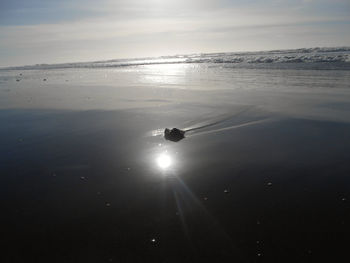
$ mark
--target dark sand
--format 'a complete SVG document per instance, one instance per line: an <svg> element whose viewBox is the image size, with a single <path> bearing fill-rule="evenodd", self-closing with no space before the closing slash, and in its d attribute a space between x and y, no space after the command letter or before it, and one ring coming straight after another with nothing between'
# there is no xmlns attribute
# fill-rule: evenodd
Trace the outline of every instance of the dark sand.
<svg viewBox="0 0 350 263"><path fill-rule="evenodd" d="M250 112L239 115L221 124L220 128L268 118L273 120L233 129L191 135L177 143L166 141L160 136L149 136L152 130L168 127L184 128L188 124L188 116L183 111L165 108L158 108L154 110L87 111L1 110L0 115L1 258L0 262L320 262L324 261L337 262L348 262L350 206L350 124L325 121L274 117ZM168 169L157 168L156 159L167 150L173 162Z"/></svg>

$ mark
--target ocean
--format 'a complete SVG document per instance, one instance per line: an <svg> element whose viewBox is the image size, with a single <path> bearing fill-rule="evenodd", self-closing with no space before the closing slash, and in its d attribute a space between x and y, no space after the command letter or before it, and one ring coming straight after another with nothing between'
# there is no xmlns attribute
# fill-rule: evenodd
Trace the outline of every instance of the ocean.
<svg viewBox="0 0 350 263"><path fill-rule="evenodd" d="M180 55L163 57L15 67L0 69L0 142L1 244L3 251L0 256L1 262L219 262L227 261L246 262L315 262L349 257L347 250L350 228L350 47L336 48L313 48L252 52ZM185 137L176 142L163 138L164 129L175 127L185 131Z"/></svg>

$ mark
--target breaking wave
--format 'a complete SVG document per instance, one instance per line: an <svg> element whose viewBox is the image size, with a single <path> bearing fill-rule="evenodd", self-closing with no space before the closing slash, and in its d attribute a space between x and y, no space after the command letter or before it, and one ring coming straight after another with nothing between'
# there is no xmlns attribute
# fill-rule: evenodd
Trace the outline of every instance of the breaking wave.
<svg viewBox="0 0 350 263"><path fill-rule="evenodd" d="M303 65L310 68L314 67L318 68L322 64L328 64L327 68L335 69L340 68L350 69L350 47L337 47L335 48L307 48L287 50L275 50L271 51L224 53L198 54L184 55L166 56L154 58L130 59L121 59L102 61L75 63L53 64L39 64L31 66L12 67L6 69L49 69L72 68L100 68L123 67L148 65L167 64L192 63L204 63L216 65L219 64L221 65L242 67L246 66L251 67L264 67L276 64L279 68L283 64L292 64Z"/></svg>

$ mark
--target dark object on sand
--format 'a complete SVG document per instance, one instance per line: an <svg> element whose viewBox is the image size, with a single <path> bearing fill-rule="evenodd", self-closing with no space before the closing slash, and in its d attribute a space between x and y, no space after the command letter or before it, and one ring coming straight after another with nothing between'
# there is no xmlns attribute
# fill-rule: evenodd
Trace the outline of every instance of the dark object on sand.
<svg viewBox="0 0 350 263"><path fill-rule="evenodd" d="M177 142L186 137L184 135L185 133L185 131L176 128L170 129L166 128L164 132L164 136L166 140L168 140L172 141Z"/></svg>

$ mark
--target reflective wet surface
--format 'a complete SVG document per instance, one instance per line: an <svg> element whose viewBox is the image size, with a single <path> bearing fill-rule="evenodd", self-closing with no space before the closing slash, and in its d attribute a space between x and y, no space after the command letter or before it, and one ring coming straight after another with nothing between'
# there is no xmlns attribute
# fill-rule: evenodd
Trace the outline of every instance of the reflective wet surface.
<svg viewBox="0 0 350 263"><path fill-rule="evenodd" d="M161 136L147 136L153 128L167 125L170 118L161 118L157 115L140 111L94 111L86 112L9 110L0 112L1 122L8 125L1 128L1 181L2 233L5 262L18 262L34 258L39 261L68 262L102 262L112 260L117 262L174 261L192 262L197 261L236 260L240 262L313 260L330 257L335 253L346 254L349 226L349 174L350 124L294 119L283 119L185 138L177 143L167 141ZM178 124L186 122L174 109L171 118Z"/></svg>
<svg viewBox="0 0 350 263"><path fill-rule="evenodd" d="M210 78L220 78L222 72L208 69L208 75L177 66L172 72L177 83L189 83L189 89L170 88L173 77L163 82L159 78L164 69L154 68L152 83L162 82L164 87L138 86L131 77L127 86L98 86L94 83L59 84L66 77L57 77L55 84L51 84L53 71L42 85L43 72L32 73L39 79L26 82L24 77L19 83L6 80L0 87L2 94L11 93L0 99L6 102L0 111L0 146L1 262L268 262L317 262L348 257L350 206L350 150L349 92L346 82L348 72L309 72L310 77L290 71L257 72L254 77L263 82L261 88L253 89L254 80L246 81L247 88L229 90L229 78L235 77L234 87L255 74L251 71L234 70L223 79L226 89L209 92ZM177 142L165 140L163 136L166 127L186 130L185 138ZM336 75L340 78L338 87L324 88ZM291 81L293 76L298 76L293 85L278 87L284 80ZM190 88L200 84L203 80L208 85L197 91ZM100 71L84 73L86 77L99 75ZM267 87L270 79L276 80L275 86ZM33 107L28 107L27 101L31 96ZM323 83L317 87L311 87L310 83ZM122 82L128 78L119 71L118 76L123 76ZM139 76L150 77L144 71ZM299 84L306 78L303 89ZM133 96L136 101L125 102ZM209 78L200 80L200 74ZM148 101L156 93L155 100ZM324 80L316 78L323 74Z"/></svg>

